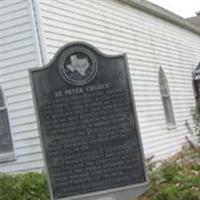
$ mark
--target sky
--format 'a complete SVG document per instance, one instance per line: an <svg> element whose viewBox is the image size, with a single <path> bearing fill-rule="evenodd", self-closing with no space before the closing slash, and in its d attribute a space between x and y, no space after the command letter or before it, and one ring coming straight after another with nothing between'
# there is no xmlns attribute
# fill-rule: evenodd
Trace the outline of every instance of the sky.
<svg viewBox="0 0 200 200"><path fill-rule="evenodd" d="M178 15L183 17L186 18L193 16L195 16L195 13L200 10L200 0L147 0L162 7L168 10L173 12Z"/></svg>

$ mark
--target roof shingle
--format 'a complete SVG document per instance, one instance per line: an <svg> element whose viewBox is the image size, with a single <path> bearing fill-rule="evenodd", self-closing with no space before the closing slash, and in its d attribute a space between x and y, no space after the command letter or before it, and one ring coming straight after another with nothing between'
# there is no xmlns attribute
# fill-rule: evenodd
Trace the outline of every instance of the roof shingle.
<svg viewBox="0 0 200 200"><path fill-rule="evenodd" d="M200 15L197 16L189 18L186 19L191 22L193 24L200 28Z"/></svg>

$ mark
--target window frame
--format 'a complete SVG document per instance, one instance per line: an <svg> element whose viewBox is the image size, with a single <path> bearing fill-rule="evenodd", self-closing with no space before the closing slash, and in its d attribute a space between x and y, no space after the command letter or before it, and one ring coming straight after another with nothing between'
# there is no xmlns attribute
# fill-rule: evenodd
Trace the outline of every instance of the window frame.
<svg viewBox="0 0 200 200"><path fill-rule="evenodd" d="M193 80L192 83L193 81L193 86L195 97L195 98L197 105L200 101L200 61L199 63L192 75L193 76Z"/></svg>
<svg viewBox="0 0 200 200"><path fill-rule="evenodd" d="M2 163L14 161L16 160L16 158L14 150L14 146L12 134L9 120L7 108L5 103L5 99L3 93L2 87L0 85L0 115L2 114L3 117L1 118L5 118L6 122L6 126L7 126L6 128L8 131L10 141L11 149L13 150L6 152L0 152L0 164Z"/></svg>
<svg viewBox="0 0 200 200"><path fill-rule="evenodd" d="M168 80L167 79L164 71L162 67L160 65L159 72L159 84L161 100L162 100L163 110L165 114L165 118L167 126L168 129L172 129L176 128L176 124L174 112L172 103L171 98L170 92L168 84Z"/></svg>

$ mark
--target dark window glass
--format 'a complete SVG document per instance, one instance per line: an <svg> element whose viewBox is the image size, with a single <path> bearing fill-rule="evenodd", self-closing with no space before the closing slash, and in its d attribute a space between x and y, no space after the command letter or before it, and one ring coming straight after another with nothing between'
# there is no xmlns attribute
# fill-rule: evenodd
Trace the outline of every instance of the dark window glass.
<svg viewBox="0 0 200 200"><path fill-rule="evenodd" d="M14 158L14 153L13 144L12 140L10 127L8 117L8 113L6 108L2 90L0 87L0 162L4 162L13 160Z"/></svg>
<svg viewBox="0 0 200 200"><path fill-rule="evenodd" d="M200 61L199 63L195 71L194 70L193 79L193 85L196 101L197 99L197 103L199 103L200 99Z"/></svg>
<svg viewBox="0 0 200 200"><path fill-rule="evenodd" d="M5 105L3 94L1 87L0 88L0 108L4 107Z"/></svg>

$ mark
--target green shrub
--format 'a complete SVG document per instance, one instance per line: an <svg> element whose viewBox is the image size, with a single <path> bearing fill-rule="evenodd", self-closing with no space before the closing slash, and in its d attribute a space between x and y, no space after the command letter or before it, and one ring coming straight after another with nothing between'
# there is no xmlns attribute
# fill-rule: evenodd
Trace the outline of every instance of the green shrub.
<svg viewBox="0 0 200 200"><path fill-rule="evenodd" d="M46 177L44 174L36 173L26 173L28 174L12 175L6 175L4 174L0 175L0 200L49 200Z"/></svg>
<svg viewBox="0 0 200 200"><path fill-rule="evenodd" d="M169 159L163 162L157 167L152 168L151 162L150 165L150 188L143 196L138 199L141 200L200 200L200 149L183 149L181 152ZM155 166L155 163L152 164Z"/></svg>
<svg viewBox="0 0 200 200"><path fill-rule="evenodd" d="M200 149L194 150L183 149L180 153L166 161L162 162L160 166L156 168L155 162L151 163L152 159L149 160L149 164L150 168L149 172L150 176L150 188L148 192L143 196L138 199L143 200L200 200ZM35 173L26 173L28 174L10 175L0 174L0 200L49 200L49 198L47 186L47 182L45 174Z"/></svg>
<svg viewBox="0 0 200 200"><path fill-rule="evenodd" d="M180 196L176 188L176 186L172 185L167 187L163 190L164 191L159 192L153 200L181 200L183 199L180 199Z"/></svg>
<svg viewBox="0 0 200 200"><path fill-rule="evenodd" d="M199 193L197 192L195 192L191 190L187 191L184 191L181 196L181 199L186 200L199 200L200 198Z"/></svg>

